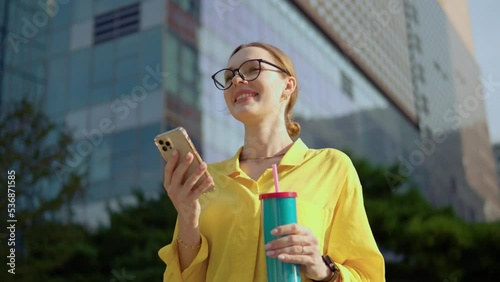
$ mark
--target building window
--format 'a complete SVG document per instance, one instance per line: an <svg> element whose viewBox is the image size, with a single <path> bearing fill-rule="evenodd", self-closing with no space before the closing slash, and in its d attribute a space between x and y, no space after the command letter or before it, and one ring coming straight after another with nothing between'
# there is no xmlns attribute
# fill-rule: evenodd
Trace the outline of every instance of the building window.
<svg viewBox="0 0 500 282"><path fill-rule="evenodd" d="M199 81L195 78L199 76L198 63L198 55L195 48L194 48L187 42L179 37L175 32L169 31L167 35L167 53L166 68L167 72L173 74L173 77L167 79L167 90L170 90L169 94L177 96L185 103L198 107L199 99Z"/></svg>
<svg viewBox="0 0 500 282"><path fill-rule="evenodd" d="M419 24L419 17L418 12L415 6L414 6L408 1L406 1L405 4L405 13L406 17L409 22L414 24L417 25Z"/></svg>
<svg viewBox="0 0 500 282"><path fill-rule="evenodd" d="M435 61L433 61L434 68L435 68L437 72L439 72L444 80L448 80L448 78L445 72L441 67L439 63Z"/></svg>
<svg viewBox="0 0 500 282"><path fill-rule="evenodd" d="M424 67L420 64L417 63L412 66L412 78L414 85L416 85L420 83L425 84L426 81L425 76L425 72Z"/></svg>
<svg viewBox="0 0 500 282"><path fill-rule="evenodd" d="M85 49L71 54L70 61L69 86L69 106L71 110L74 110L83 107L87 105L87 96L89 92L89 81L90 53L89 49Z"/></svg>
<svg viewBox="0 0 500 282"><path fill-rule="evenodd" d="M420 113L428 115L429 113L428 99L427 98L423 93L416 92L416 96L415 94L416 100L416 107L419 112Z"/></svg>
<svg viewBox="0 0 500 282"><path fill-rule="evenodd" d="M418 52L419 54L423 54L422 53L421 39L418 34L415 34L409 31L408 32L408 38L410 50L414 50Z"/></svg>
<svg viewBox="0 0 500 282"><path fill-rule="evenodd" d="M342 91L346 94L352 99L353 99L353 85L352 80L348 75L343 72L341 72L341 87Z"/></svg>
<svg viewBox="0 0 500 282"><path fill-rule="evenodd" d="M139 31L139 4L133 4L105 14L95 17L94 26L94 43L97 44L103 42L129 34Z"/></svg>

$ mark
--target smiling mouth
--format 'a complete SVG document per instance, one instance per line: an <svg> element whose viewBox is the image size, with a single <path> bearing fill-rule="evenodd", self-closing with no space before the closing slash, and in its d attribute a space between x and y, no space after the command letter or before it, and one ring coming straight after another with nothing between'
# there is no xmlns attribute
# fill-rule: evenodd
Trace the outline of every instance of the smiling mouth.
<svg viewBox="0 0 500 282"><path fill-rule="evenodd" d="M246 93L244 94L238 95L234 101L236 103L241 100L251 97L254 97L259 95L255 93Z"/></svg>

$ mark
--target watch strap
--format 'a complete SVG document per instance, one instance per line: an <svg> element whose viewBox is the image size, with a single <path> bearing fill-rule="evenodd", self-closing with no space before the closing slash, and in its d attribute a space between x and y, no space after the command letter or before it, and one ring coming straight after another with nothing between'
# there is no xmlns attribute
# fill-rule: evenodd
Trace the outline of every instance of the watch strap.
<svg viewBox="0 0 500 282"><path fill-rule="evenodd" d="M312 280L315 282L332 282L336 281L340 274L340 272L339 270L329 255L324 255L326 256L322 256L322 258L324 262L330 270L332 274L323 280Z"/></svg>

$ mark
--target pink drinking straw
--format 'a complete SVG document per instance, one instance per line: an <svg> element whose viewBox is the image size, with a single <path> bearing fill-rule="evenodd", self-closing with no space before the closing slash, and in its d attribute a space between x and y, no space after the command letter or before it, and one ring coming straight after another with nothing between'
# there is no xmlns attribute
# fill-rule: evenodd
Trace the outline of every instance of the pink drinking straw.
<svg viewBox="0 0 500 282"><path fill-rule="evenodd" d="M272 164L273 175L275 188L275 192L278 193L279 193L280 190L279 183L278 175L277 166L276 164Z"/></svg>

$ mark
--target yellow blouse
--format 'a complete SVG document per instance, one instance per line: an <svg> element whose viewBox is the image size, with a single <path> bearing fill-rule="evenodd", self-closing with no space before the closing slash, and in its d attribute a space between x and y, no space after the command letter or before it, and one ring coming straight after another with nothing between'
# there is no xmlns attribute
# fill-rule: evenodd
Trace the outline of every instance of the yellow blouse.
<svg viewBox="0 0 500 282"><path fill-rule="evenodd" d="M347 155L335 149L309 149L299 138L282 159L278 167L281 191L297 191L297 209L298 223L312 230L313 234L318 238L322 252L329 255L340 269L342 281L385 281L384 261L375 241L364 209L361 186L355 168ZM232 159L208 165L208 169L214 180L217 188L215 192L205 194L200 199L202 210L200 218L201 248L191 265L181 273L178 259L177 228L172 243L160 249L159 256L168 265L164 274L164 281L235 281L239 282L266 281L266 265L259 194L274 191L272 169L267 169L256 182L249 177L240 169L239 162L241 147ZM301 281L311 281L303 275Z"/></svg>

